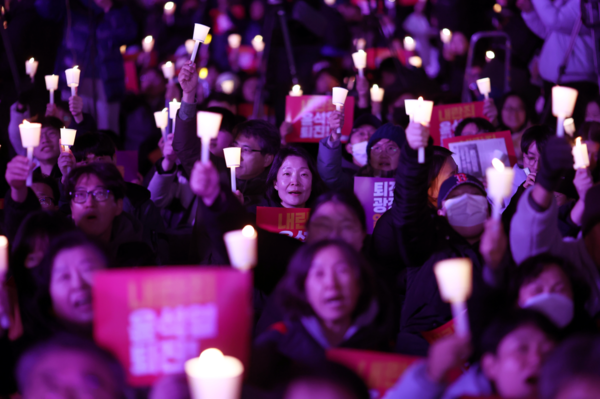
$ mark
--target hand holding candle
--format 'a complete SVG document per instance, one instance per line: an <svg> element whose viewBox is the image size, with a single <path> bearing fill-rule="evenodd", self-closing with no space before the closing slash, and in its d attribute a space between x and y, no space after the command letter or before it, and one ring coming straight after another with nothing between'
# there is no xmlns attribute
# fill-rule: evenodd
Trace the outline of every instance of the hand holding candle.
<svg viewBox="0 0 600 399"><path fill-rule="evenodd" d="M195 41L195 45L192 54L191 59L194 63L196 57L199 45L205 41L209 31L210 31L210 28L204 25L200 24L195 24L193 36L193 40Z"/></svg>
<svg viewBox="0 0 600 399"><path fill-rule="evenodd" d="M455 327L456 335L464 337L469 336L470 332L466 301L470 297L472 289L472 261L468 258L457 258L440 261L435 264L434 270L441 298L446 302L451 304Z"/></svg>
<svg viewBox="0 0 600 399"><path fill-rule="evenodd" d="M571 117L575 106L578 94L577 90L568 87L554 86L552 89L552 111L554 116L557 117L557 137L564 137L564 123L565 119Z"/></svg>
<svg viewBox="0 0 600 399"><path fill-rule="evenodd" d="M23 120L23 123L19 125L20 134L21 138L22 146L27 149L27 156L30 163L33 162L33 152L35 147L39 146L41 133L41 123L30 123L26 120ZM31 187L32 183L32 173L30 172L27 178L26 183L26 187Z"/></svg>
<svg viewBox="0 0 600 399"><path fill-rule="evenodd" d="M224 239L227 249L231 265L235 268L241 271L247 271L257 265L257 232L252 226L248 225L241 230L231 231L224 234Z"/></svg>
<svg viewBox="0 0 600 399"><path fill-rule="evenodd" d="M514 169L506 168L503 162L496 158L492 160L493 167L486 169L487 187L488 194L494 202L493 213L493 218L499 220L501 215L501 211L504 199L510 196L514 177Z"/></svg>
<svg viewBox="0 0 600 399"><path fill-rule="evenodd" d="M74 66L74 67L65 71L67 84L71 88L72 96L76 96L77 94L77 88L79 84L80 78L80 72L81 72L78 68L78 66Z"/></svg>
<svg viewBox="0 0 600 399"><path fill-rule="evenodd" d="M590 163L588 152L587 145L582 143L581 137L576 138L576 144L573 148L572 152L574 159L574 168L575 170L589 167Z"/></svg>
<svg viewBox="0 0 600 399"><path fill-rule="evenodd" d="M429 126L434 105L433 101L424 101L423 97L419 97L419 98L414 106L414 115L413 113L414 122L420 123L424 126ZM425 148L423 147L418 149L418 162L422 165L425 161Z"/></svg>
<svg viewBox="0 0 600 399"><path fill-rule="evenodd" d="M476 81L478 88L479 92L483 95L485 99L488 99L491 92L491 83L490 78L483 78Z"/></svg>
<svg viewBox="0 0 600 399"><path fill-rule="evenodd" d="M346 98L348 93L348 90L344 88L338 87L334 87L333 89L332 102L336 107L336 111L341 111L345 103ZM337 133L341 135L341 127L337 129Z"/></svg>
<svg viewBox="0 0 600 399"><path fill-rule="evenodd" d="M210 162L209 150L210 150L210 140L217 138L222 120L222 116L221 114L204 111L199 111L197 114L197 134L201 139L201 160L204 164Z"/></svg>
<svg viewBox="0 0 600 399"><path fill-rule="evenodd" d="M242 379L244 368L242 363L236 358L229 356L224 356L222 352L217 349L211 348L203 351L199 357L188 360L185 364L185 370L187 377L192 399L239 399L241 393Z"/></svg>
<svg viewBox="0 0 600 399"><path fill-rule="evenodd" d="M46 87L47 89L50 93L50 104L54 104L54 93L58 88L59 75L46 75L45 78Z"/></svg>
<svg viewBox="0 0 600 399"><path fill-rule="evenodd" d="M236 180L236 176L235 172L236 168L240 166L241 162L241 147L231 147L223 149L226 163L227 167L231 169L231 182L232 192L237 192Z"/></svg>
<svg viewBox="0 0 600 399"><path fill-rule="evenodd" d="M363 77L364 75L364 70L366 67L366 60L367 56L366 52L362 50L358 50L358 51L352 54L352 56L355 68L359 71L359 76Z"/></svg>

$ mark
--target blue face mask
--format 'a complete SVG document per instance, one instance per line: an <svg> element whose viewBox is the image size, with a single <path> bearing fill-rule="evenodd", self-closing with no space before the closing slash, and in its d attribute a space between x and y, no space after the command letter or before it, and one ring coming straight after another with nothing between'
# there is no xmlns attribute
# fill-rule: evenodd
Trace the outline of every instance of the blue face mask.
<svg viewBox="0 0 600 399"><path fill-rule="evenodd" d="M460 227L469 227L476 226L485 222L489 215L488 210L489 205L486 197L480 195L464 194L463 195L445 201L446 216L450 225Z"/></svg>

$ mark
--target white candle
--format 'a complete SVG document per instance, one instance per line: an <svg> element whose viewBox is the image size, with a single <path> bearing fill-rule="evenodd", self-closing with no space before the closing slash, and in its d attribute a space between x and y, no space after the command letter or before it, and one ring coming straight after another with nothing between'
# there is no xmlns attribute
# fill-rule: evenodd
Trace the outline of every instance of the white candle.
<svg viewBox="0 0 600 399"><path fill-rule="evenodd" d="M194 40L190 39L189 39L185 41L185 45L186 51L190 56L192 54L195 44Z"/></svg>
<svg viewBox="0 0 600 399"><path fill-rule="evenodd" d="M445 44L449 44L451 41L452 37L452 33L449 29L445 28L440 31L440 35L441 41Z"/></svg>
<svg viewBox="0 0 600 399"><path fill-rule="evenodd" d="M73 129L62 128L60 129L61 137L61 144L65 148L63 149L68 150L70 146L73 146L74 144L75 139L77 130Z"/></svg>
<svg viewBox="0 0 600 399"><path fill-rule="evenodd" d="M336 106L336 110L341 111L342 107L344 106L348 91L347 89L339 87L333 87L332 103ZM337 133L340 134L341 132L341 127L337 128Z"/></svg>
<svg viewBox="0 0 600 399"><path fill-rule="evenodd" d="M35 147L39 146L41 133L41 123L30 123L26 120L23 120L23 123L19 125L22 147L27 149L27 155L29 162L33 162L33 151ZM27 187L31 187L32 183L32 173L30 172L27 177L26 184Z"/></svg>
<svg viewBox="0 0 600 399"><path fill-rule="evenodd" d="M58 88L59 75L46 75L45 77L45 81L47 89L50 93L50 104L54 104L54 93Z"/></svg>
<svg viewBox="0 0 600 399"><path fill-rule="evenodd" d="M170 61L169 61L164 64L161 67L164 76L170 83L175 75L175 65Z"/></svg>
<svg viewBox="0 0 600 399"><path fill-rule="evenodd" d="M468 258L456 258L437 262L434 267L434 271L442 300L451 303L455 327L456 335L465 337L469 335L469 326L466 302L471 294L472 288L472 261Z"/></svg>
<svg viewBox="0 0 600 399"><path fill-rule="evenodd" d="M206 39L210 28L204 25L200 24L195 24L193 36L193 39L195 42L194 48L192 52L191 61L195 61L199 45L206 41L206 45L211 41Z"/></svg>
<svg viewBox="0 0 600 399"><path fill-rule="evenodd" d="M148 53L152 51L153 49L154 44L154 40L152 36L149 35L144 38L142 42L142 45L144 52Z"/></svg>
<svg viewBox="0 0 600 399"><path fill-rule="evenodd" d="M222 116L221 114L204 111L199 111L197 114L197 134L201 139L201 159L203 163L208 163L210 160L209 156L210 144L211 139L217 138L222 120Z"/></svg>
<svg viewBox="0 0 600 399"><path fill-rule="evenodd" d="M165 130L168 125L168 118L169 114L168 112L168 108L164 108L162 111L156 112L154 114L156 125L161 131L164 140L166 140L166 130Z"/></svg>
<svg viewBox="0 0 600 399"><path fill-rule="evenodd" d="M487 191L490 198L494 201L493 214L493 218L499 220L501 215L501 211L504 199L510 196L514 177L514 169L506 168L503 162L496 158L491 161L493 166L486 169L487 185Z"/></svg>
<svg viewBox="0 0 600 399"><path fill-rule="evenodd" d="M172 121L172 129L171 133L175 133L176 118L177 112L180 109L181 105L176 99L172 99L174 100L169 103L169 117Z"/></svg>
<svg viewBox="0 0 600 399"><path fill-rule="evenodd" d="M127 46L126 45L122 45L121 47L120 45L120 52L121 54L125 54L127 49Z"/></svg>
<svg viewBox="0 0 600 399"><path fill-rule="evenodd" d="M164 5L164 14L167 16L171 16L175 13L176 7L175 2L174 4L171 0Z"/></svg>
<svg viewBox="0 0 600 399"><path fill-rule="evenodd" d="M221 83L221 88L224 94L232 94L234 90L235 86L235 82L232 80L226 80Z"/></svg>
<svg viewBox="0 0 600 399"><path fill-rule="evenodd" d="M240 166L241 162L241 147L230 147L223 149L226 163L227 167L231 169L231 184L232 190L234 193L237 189L236 185L236 176L235 172L236 168Z"/></svg>
<svg viewBox="0 0 600 399"><path fill-rule="evenodd" d="M74 66L74 67L65 71L66 78L67 84L71 88L72 96L75 96L77 93L77 88L79 84L80 78L80 72L81 72L78 68L78 66Z"/></svg>
<svg viewBox="0 0 600 399"><path fill-rule="evenodd" d="M416 43L412 37L408 36L406 37L405 37L403 42L405 50L411 52L415 50L416 48Z"/></svg>
<svg viewBox="0 0 600 399"><path fill-rule="evenodd" d="M26 70L27 76L28 74L33 82L38 66L39 62L37 61L32 57L32 58L27 61L26 62Z"/></svg>
<svg viewBox="0 0 600 399"><path fill-rule="evenodd" d="M564 130L569 136L573 137L576 131L576 129L573 118L566 118L563 124L564 128Z"/></svg>
<svg viewBox="0 0 600 399"><path fill-rule="evenodd" d="M476 81L478 88L479 92L484 95L485 99L488 99L491 91L491 83L490 78L483 78Z"/></svg>
<svg viewBox="0 0 600 399"><path fill-rule="evenodd" d="M233 49L237 49L240 47L242 38L241 35L237 34L233 33L235 34L230 34L228 37L228 42L229 46Z"/></svg>
<svg viewBox="0 0 600 399"><path fill-rule="evenodd" d="M489 50L487 52L486 50L485 57L486 61L489 62L495 58L495 53L493 51Z"/></svg>
<svg viewBox="0 0 600 399"><path fill-rule="evenodd" d="M577 90L568 87L554 86L552 89L552 111L554 116L557 117L557 137L564 137L564 120L572 116L578 94Z"/></svg>
<svg viewBox="0 0 600 399"><path fill-rule="evenodd" d="M353 61L356 69L358 70L359 74L360 77L364 76L364 69L366 68L367 56L366 52L362 50L360 50L352 54Z"/></svg>
<svg viewBox="0 0 600 399"><path fill-rule="evenodd" d="M410 117L410 121L412 122L414 121L414 117L415 111L418 105L418 100L416 99L406 99L405 102L405 110L406 114Z"/></svg>
<svg viewBox="0 0 600 399"><path fill-rule="evenodd" d="M372 88L370 89L371 101L374 102L381 102L383 101L384 93L384 89L379 87L377 84L374 84Z"/></svg>
<svg viewBox="0 0 600 399"><path fill-rule="evenodd" d="M410 65L416 68L421 68L422 64L422 60L421 57L417 56L410 56L408 60L409 65Z"/></svg>
<svg viewBox="0 0 600 399"><path fill-rule="evenodd" d="M293 86L291 91L289 93L290 96L294 97L298 97L303 95L303 91L301 90L301 86L298 84L297 84Z"/></svg>
<svg viewBox="0 0 600 399"><path fill-rule="evenodd" d="M574 168L575 170L589 167L590 164L588 152L586 144L582 144L581 137L576 138L576 144L573 148L572 152L574 159Z"/></svg>
<svg viewBox="0 0 600 399"><path fill-rule="evenodd" d="M265 44L261 35L256 35L252 40L252 45L254 49L257 53L261 53L264 49L265 48Z"/></svg>
<svg viewBox="0 0 600 399"><path fill-rule="evenodd" d="M241 393L242 379L244 368L242 363L236 358L229 356L224 356L222 352L217 349L212 348L204 350L199 357L191 359L185 362L185 369L192 399L239 399Z"/></svg>
<svg viewBox="0 0 600 399"><path fill-rule="evenodd" d="M414 122L419 123L424 126L429 126L431 119L432 112L434 104L433 101L424 101L423 97L419 97L416 103L413 116ZM421 147L418 151L418 162L421 164L425 162L425 148Z"/></svg>
<svg viewBox="0 0 600 399"><path fill-rule="evenodd" d="M257 232L252 226L248 225L241 230L231 231L224 234L224 240L227 247L230 262L233 267L241 271L247 271L257 265Z"/></svg>
<svg viewBox="0 0 600 399"><path fill-rule="evenodd" d="M0 236L0 283L1 281L8 270L8 241L6 237L4 236Z"/></svg>

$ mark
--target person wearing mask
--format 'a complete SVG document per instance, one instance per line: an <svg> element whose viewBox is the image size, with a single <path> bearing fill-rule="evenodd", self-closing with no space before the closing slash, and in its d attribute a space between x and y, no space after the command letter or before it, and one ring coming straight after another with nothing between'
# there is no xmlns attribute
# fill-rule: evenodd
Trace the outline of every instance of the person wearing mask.
<svg viewBox="0 0 600 399"><path fill-rule="evenodd" d="M343 126L343 111L333 111L330 117L330 124L331 134L319 142L319 150L317 160L318 171L328 188L335 191L339 191L353 187L353 180L358 170L366 165L368 160L367 147L369 140L374 133L381 125L381 121L373 115L365 114L355 120L347 143L344 148L348 153L352 155L352 163L343 158L341 135L336 133L336 129L331 128L331 124Z"/></svg>
<svg viewBox="0 0 600 399"><path fill-rule="evenodd" d="M600 309L600 274L598 270L600 263L600 209L598 205L600 198L600 186L594 186L588 189L585 195L582 219L581 235L574 239L563 240L558 227L558 207L553 193L559 184L563 174L572 170L574 162L571 145L563 138L553 137L546 143L535 185L527 189L520 199L510 230L510 245L514 260L519 263L532 256L542 253L547 253L561 257L573 265L591 286L591 298L587 308L591 314L596 314Z"/></svg>
<svg viewBox="0 0 600 399"><path fill-rule="evenodd" d="M394 200L391 210L396 238L396 244L403 262L407 268L407 291L401 314L400 331L397 340L397 351L408 354L424 355L427 351L427 343L419 333L435 329L450 321L452 317L449 305L444 303L439 295L433 268L438 261L450 258L462 257L469 258L473 265L473 293L468 305L478 307L477 298L484 286L483 274L485 266L495 268L503 259L506 243L500 223L492 219L487 220L490 214L490 207L483 184L474 177L464 174L458 174L450 177L441 185L437 200L437 212L429 206L428 196L429 186L427 178L429 173L433 146L429 145L429 129L417 123L412 123L407 130L407 139L397 171ZM419 148L426 148L425 163L419 164L417 154ZM490 242L500 243L500 251L490 251ZM476 330L483 320L472 320L471 324Z"/></svg>
<svg viewBox="0 0 600 399"><path fill-rule="evenodd" d="M559 337L556 327L541 314L530 310L516 310L497 317L486 329L479 342L474 343L476 361L454 383L448 384L448 376L454 369L460 369L473 351L470 338L453 335L442 338L433 344L426 360L420 360L406 371L395 385L387 391L384 399L418 398L427 399L457 399L465 397L496 397L508 399L527 399L535 396L537 389L537 381L546 356L554 349Z"/></svg>

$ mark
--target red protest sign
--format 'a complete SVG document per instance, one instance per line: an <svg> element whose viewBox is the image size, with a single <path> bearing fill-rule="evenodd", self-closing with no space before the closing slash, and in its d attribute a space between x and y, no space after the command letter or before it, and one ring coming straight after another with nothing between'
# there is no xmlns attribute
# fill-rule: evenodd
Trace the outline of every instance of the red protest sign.
<svg viewBox="0 0 600 399"><path fill-rule="evenodd" d="M454 104L434 106L430 123L430 134L433 139L434 145L441 146L444 140L453 137L456 127L463 119L473 117L480 117L485 118L483 114L483 102L472 102L474 103Z"/></svg>
<svg viewBox="0 0 600 399"><path fill-rule="evenodd" d="M126 371L129 384L136 386L149 386L162 375L183 372L184 362L208 348L217 348L227 355L236 357L246 364L248 360L252 314L251 302L252 292L252 275L227 268L208 267L202 268L195 267L184 267L108 270L95 274L93 292L94 318L94 336L97 343L112 353L121 363Z"/></svg>
<svg viewBox="0 0 600 399"><path fill-rule="evenodd" d="M310 210L309 208L288 208L266 207L257 207L257 217L256 222L258 226L268 231L281 234L285 234L304 242L306 237L306 229L305 224L308 219Z"/></svg>
<svg viewBox="0 0 600 399"><path fill-rule="evenodd" d="M312 96L307 95L298 97L286 96L286 121L292 123L292 132L286 136L286 142L290 143L295 142L302 142L317 143L322 139L328 136L330 131L328 122L330 113L336 109L332 102L331 96L316 95ZM342 142L347 141L352 128L354 115L354 98L351 96L347 96L344 106L344 124L342 128Z"/></svg>
<svg viewBox="0 0 600 399"><path fill-rule="evenodd" d="M357 373L365 382L370 389L378 391L379 395L377 398L382 397L388 389L392 387L398 380L403 373L414 363L422 358L414 356L384 353L372 351L349 349L331 349L327 351L327 359L342 364Z"/></svg>
<svg viewBox="0 0 600 399"><path fill-rule="evenodd" d="M455 329L454 320L450 320L450 321L439 327L435 329L429 331L425 331L421 332L421 334L429 344L432 344L438 340L444 337L455 334Z"/></svg>

